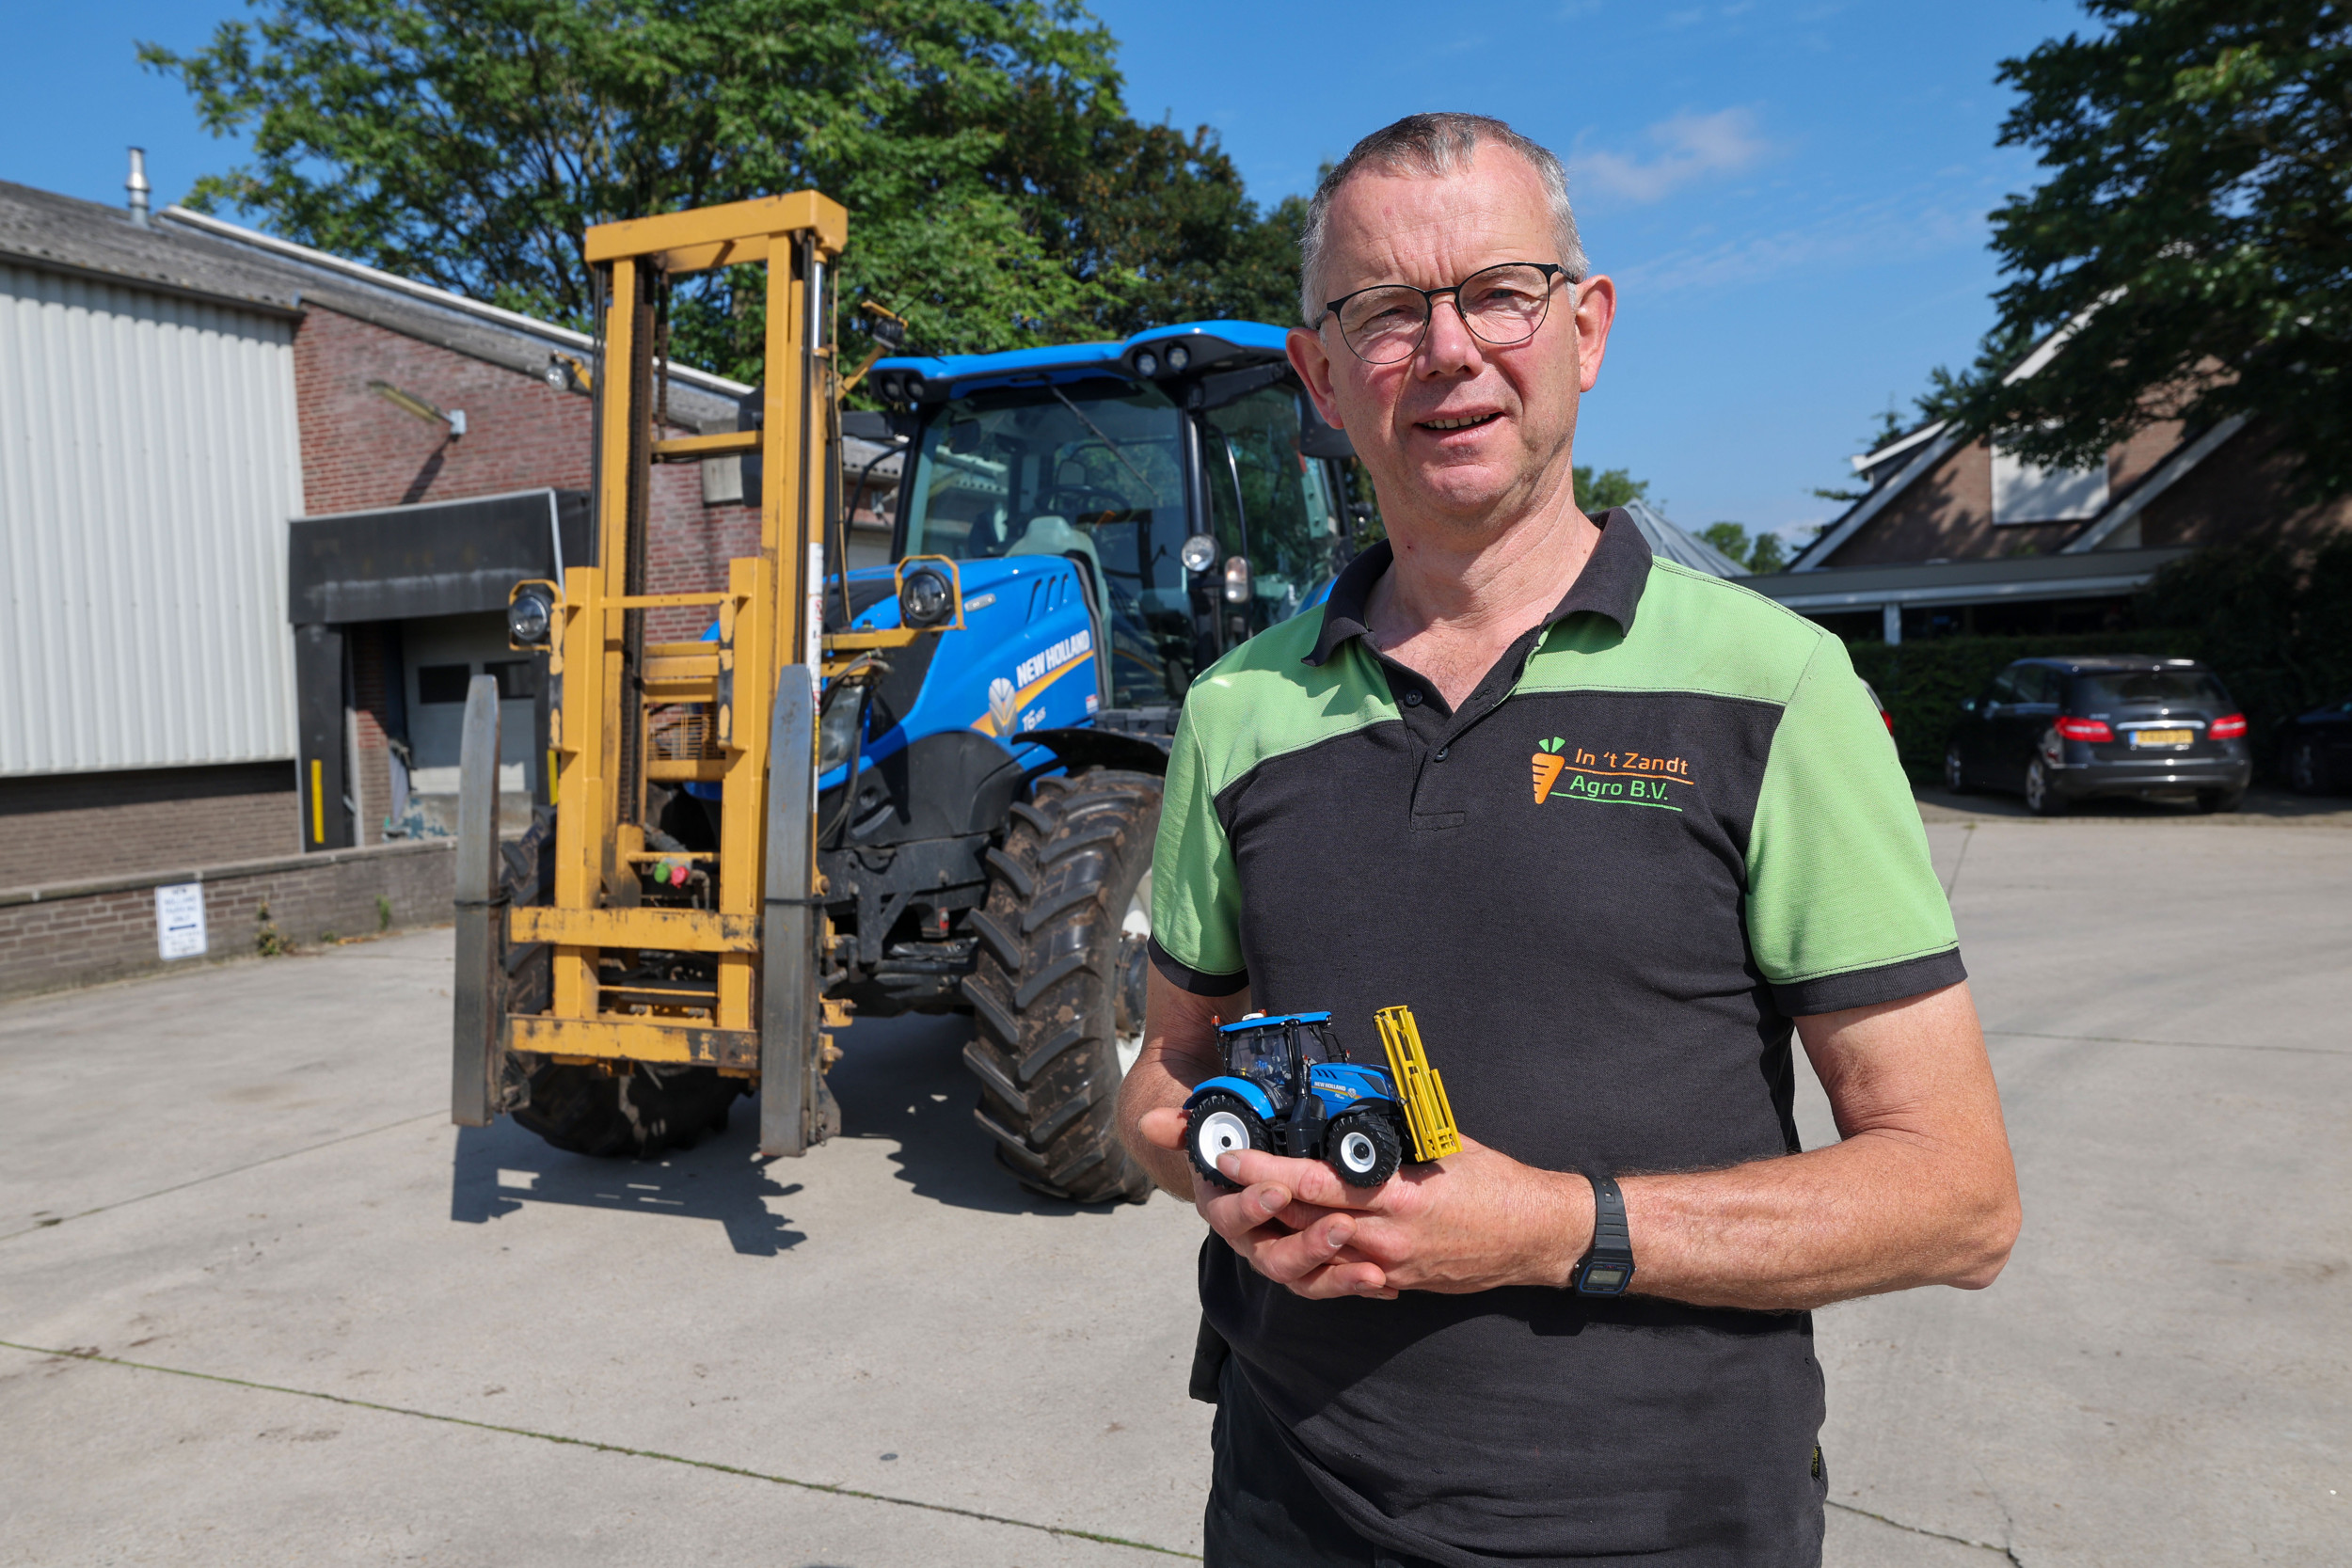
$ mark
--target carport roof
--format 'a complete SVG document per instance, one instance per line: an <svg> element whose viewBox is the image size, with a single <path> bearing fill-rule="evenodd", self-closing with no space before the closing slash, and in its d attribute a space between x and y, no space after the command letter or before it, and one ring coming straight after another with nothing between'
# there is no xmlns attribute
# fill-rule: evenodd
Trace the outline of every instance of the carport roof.
<svg viewBox="0 0 2352 1568"><path fill-rule="evenodd" d="M2089 553L1795 571L1740 578L1740 584L1804 613L1864 610L1883 606L1975 603L2101 597L2135 592L2161 566L2190 552L2185 548L2146 548Z"/></svg>

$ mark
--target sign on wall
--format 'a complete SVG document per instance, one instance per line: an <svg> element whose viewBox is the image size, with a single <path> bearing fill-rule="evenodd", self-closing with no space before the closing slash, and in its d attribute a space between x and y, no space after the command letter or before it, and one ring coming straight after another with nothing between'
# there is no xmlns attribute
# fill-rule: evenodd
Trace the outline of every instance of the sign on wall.
<svg viewBox="0 0 2352 1568"><path fill-rule="evenodd" d="M200 956L207 952L203 890L201 882L156 887L155 894L159 955L165 961Z"/></svg>

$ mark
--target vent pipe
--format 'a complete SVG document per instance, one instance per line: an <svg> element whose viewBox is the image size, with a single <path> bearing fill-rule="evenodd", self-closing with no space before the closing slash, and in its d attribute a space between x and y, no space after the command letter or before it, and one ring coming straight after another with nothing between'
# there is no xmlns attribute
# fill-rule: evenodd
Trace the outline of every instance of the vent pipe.
<svg viewBox="0 0 2352 1568"><path fill-rule="evenodd" d="M150 196L151 188L144 167L144 151L142 148L129 148L129 174L125 187L129 194L128 205L131 220L135 225L145 228L150 226Z"/></svg>

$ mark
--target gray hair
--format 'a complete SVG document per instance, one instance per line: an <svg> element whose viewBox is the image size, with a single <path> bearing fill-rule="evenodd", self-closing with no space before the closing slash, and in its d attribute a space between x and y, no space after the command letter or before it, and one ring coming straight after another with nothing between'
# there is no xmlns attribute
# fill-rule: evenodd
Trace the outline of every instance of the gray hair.
<svg viewBox="0 0 2352 1568"><path fill-rule="evenodd" d="M1343 184L1363 167L1423 178L1443 177L1469 166L1482 139L1490 139L1515 150L1532 166L1545 188L1558 241L1558 261L1572 282L1582 282L1589 269L1569 199L1565 168L1555 154L1494 118L1463 113L1409 115L1364 137L1322 178L1311 199L1299 237L1301 321L1311 326L1324 308L1318 284L1329 209Z"/></svg>

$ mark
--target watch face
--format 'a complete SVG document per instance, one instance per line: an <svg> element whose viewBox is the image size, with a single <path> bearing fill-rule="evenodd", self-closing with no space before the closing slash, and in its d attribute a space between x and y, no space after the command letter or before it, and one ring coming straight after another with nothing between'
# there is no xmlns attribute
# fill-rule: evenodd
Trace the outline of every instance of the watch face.
<svg viewBox="0 0 2352 1568"><path fill-rule="evenodd" d="M1629 1280L1630 1269L1623 1265L1595 1261L1586 1266L1579 1281L1578 1290L1590 1293L1616 1294L1623 1291Z"/></svg>

